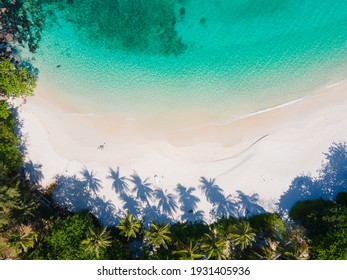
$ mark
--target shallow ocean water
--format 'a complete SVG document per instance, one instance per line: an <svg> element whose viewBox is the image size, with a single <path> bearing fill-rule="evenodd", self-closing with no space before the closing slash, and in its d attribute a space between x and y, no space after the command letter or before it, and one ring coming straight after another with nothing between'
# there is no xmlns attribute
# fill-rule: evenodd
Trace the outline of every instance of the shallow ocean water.
<svg viewBox="0 0 347 280"><path fill-rule="evenodd" d="M102 0L61 1L42 0L46 14L46 23L39 49L34 56L34 63L40 70L39 82L52 94L71 103L87 112L117 112L130 118L143 118L147 116L169 118L187 112L204 112L214 116L216 120L235 117L299 98L316 88L330 84L347 77L347 1L281 0Z"/></svg>

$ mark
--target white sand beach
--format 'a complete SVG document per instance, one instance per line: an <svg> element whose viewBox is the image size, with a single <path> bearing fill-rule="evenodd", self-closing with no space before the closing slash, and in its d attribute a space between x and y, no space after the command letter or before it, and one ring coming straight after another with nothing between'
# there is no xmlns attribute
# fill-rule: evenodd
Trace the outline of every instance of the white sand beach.
<svg viewBox="0 0 347 280"><path fill-rule="evenodd" d="M112 115L78 114L73 108L51 98L46 90L39 87L35 96L30 98L19 109L20 117L23 121L23 132L26 136L27 153L26 160L42 165L41 169L44 176L40 183L44 187L53 182L56 175L73 176L81 177L80 173L84 167L94 174L101 182L102 188L95 194L104 201L110 201L114 206L114 213L124 210L123 205L111 186L112 180L106 178L110 168L116 169L119 165L121 176L130 176L134 169L144 180L147 176L154 187L162 187L172 194L178 183L188 187L192 186L196 188L195 194L202 199L197 208L204 211L207 221L212 205L208 203L198 188L200 177L216 178L216 182L224 191L225 195L234 195L238 189L247 195L258 194L265 209L275 209L277 200L295 177L303 173L310 173L314 175L324 159L324 153L333 142L347 140L347 81L329 85L294 103L261 112L236 120L224 125L206 125L195 129L183 130L176 129L158 133L147 127L135 125L133 120L123 120ZM109 223L102 213L97 211L96 215L105 223ZM182 213L178 210L174 218L178 218ZM72 207L60 200L61 205ZM75 204L71 209L80 209Z"/></svg>

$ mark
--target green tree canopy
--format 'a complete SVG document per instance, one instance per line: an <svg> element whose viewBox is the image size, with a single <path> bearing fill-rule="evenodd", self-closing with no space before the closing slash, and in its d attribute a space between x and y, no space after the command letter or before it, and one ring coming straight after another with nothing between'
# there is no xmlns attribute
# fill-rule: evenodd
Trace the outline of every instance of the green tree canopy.
<svg viewBox="0 0 347 280"><path fill-rule="evenodd" d="M25 69L18 67L14 65L7 59L0 59L0 96L4 98L17 97L24 97L28 96L33 95L33 91L36 85L36 82L34 77L30 75L29 71Z"/></svg>
<svg viewBox="0 0 347 280"><path fill-rule="evenodd" d="M170 233L170 224L163 225L159 224L152 223L150 229L145 232L145 235L148 240L147 239L146 245L148 245L152 244L155 250L161 246L162 246L167 249L168 247L168 243L170 243L172 239L171 240Z"/></svg>
<svg viewBox="0 0 347 280"><path fill-rule="evenodd" d="M205 233L202 242L201 248L207 255L207 259L218 259L216 260L226 259L228 254L227 245L227 239L222 236L218 234L216 230L211 230L211 232L209 233Z"/></svg>
<svg viewBox="0 0 347 280"><path fill-rule="evenodd" d="M52 228L48 233L47 238L47 251L42 253L46 254L45 259L66 260L75 260L92 259L96 257L84 249L85 245L81 242L86 239L89 228L93 228L93 220L89 213L81 212L69 217L64 220L60 220L56 221Z"/></svg>
<svg viewBox="0 0 347 280"><path fill-rule="evenodd" d="M251 226L257 233L261 233L267 237L272 239L277 238L282 239L284 235L286 232L286 226L283 220L278 214L270 213L264 213L266 214L261 214L252 216L249 220Z"/></svg>
<svg viewBox="0 0 347 280"><path fill-rule="evenodd" d="M128 238L126 239L129 240L130 240L131 237L136 238L137 234L139 233L141 228L141 224L139 220L133 219L133 215L129 213L128 213L126 217L120 220L120 224L116 227L121 231L121 235L123 235Z"/></svg>
<svg viewBox="0 0 347 280"><path fill-rule="evenodd" d="M230 232L230 237L234 245L238 245L242 251L247 247L251 246L254 241L255 241L255 237L256 235L251 227L249 222L245 220L240 220L237 224L231 227Z"/></svg>
<svg viewBox="0 0 347 280"><path fill-rule="evenodd" d="M98 228L94 229L90 228L86 238L82 242L83 245L85 245L85 250L91 254L95 254L98 259L100 256L100 251L104 250L112 244L112 236L111 238L110 234L109 230L108 232L106 227L102 228Z"/></svg>
<svg viewBox="0 0 347 280"><path fill-rule="evenodd" d="M18 169L22 164L22 159L23 157L18 149L19 141L14 132L15 124L15 120L11 112L8 108L6 103L4 100L0 100L0 161L7 166L8 170L10 171Z"/></svg>

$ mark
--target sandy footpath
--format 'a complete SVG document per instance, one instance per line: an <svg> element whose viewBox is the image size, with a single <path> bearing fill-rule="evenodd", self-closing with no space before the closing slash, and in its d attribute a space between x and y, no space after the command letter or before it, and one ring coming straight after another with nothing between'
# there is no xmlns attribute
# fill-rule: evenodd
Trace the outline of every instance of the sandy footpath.
<svg viewBox="0 0 347 280"><path fill-rule="evenodd" d="M153 133L150 129L140 129L131 121L108 115L76 114L73 109L49 98L42 88L38 88L38 93L19 108L20 117L23 121L23 131L27 140L27 159L42 166L43 177L41 184L45 186L52 182L57 174L68 176L74 175L81 176L80 171L84 167L93 172L101 182L102 187L97 194L104 201L110 200L115 206L116 210L122 210L122 205L111 187L112 181L106 178L110 168L120 167L121 175L129 176L135 170L144 180L147 176L154 187L160 186L173 194L178 182L187 187L192 186L197 187L196 194L202 198L198 208L208 213L212 206L203 198L198 186L200 177L215 178L218 185L222 187L226 195L233 194L238 190L250 195L256 193L268 208L274 208L274 203L288 187L294 177L303 173L310 173L314 175L324 158L323 154L333 142L347 140L347 82L343 81L318 90L313 94L295 103L252 115L223 125L209 125L194 129L169 131ZM97 148L101 145L105 145L103 149Z"/></svg>

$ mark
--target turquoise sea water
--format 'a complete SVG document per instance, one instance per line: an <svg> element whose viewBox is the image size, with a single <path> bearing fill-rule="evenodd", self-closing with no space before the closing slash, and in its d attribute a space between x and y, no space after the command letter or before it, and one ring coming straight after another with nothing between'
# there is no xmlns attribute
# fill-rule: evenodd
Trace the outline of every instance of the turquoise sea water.
<svg viewBox="0 0 347 280"><path fill-rule="evenodd" d="M43 1L46 13L46 23L39 49L35 55L35 64L40 70L40 83L49 88L51 93L78 106L86 105L90 112L99 111L117 112L129 117L138 118L148 114L157 117L174 116L185 111L197 111L208 112L221 120L226 117L234 117L242 113L248 113L301 97L311 90L347 77L347 0L341 0L140 0L93 0Z"/></svg>

